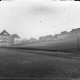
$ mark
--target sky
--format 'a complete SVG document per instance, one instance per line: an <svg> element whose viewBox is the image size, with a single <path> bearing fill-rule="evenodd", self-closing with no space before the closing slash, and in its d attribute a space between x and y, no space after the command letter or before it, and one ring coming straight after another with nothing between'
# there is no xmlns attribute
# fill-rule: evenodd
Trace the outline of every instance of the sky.
<svg viewBox="0 0 80 80"><path fill-rule="evenodd" d="M79 28L80 26L80 2L69 1L65 1L61 2L62 1L45 0L13 0L11 1L4 1L0 2L0 32L5 29L6 30L11 34L17 34L22 38L26 38L28 39L32 37L36 38L40 38L38 37L48 35L53 35L58 34L63 31L68 31L68 32L72 30L72 29Z"/></svg>

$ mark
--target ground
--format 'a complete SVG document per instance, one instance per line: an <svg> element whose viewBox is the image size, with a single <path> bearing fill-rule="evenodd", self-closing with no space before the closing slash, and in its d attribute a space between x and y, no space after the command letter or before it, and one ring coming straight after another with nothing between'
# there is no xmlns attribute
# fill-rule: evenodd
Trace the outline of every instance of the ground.
<svg viewBox="0 0 80 80"><path fill-rule="evenodd" d="M73 79L77 80L75 79L80 78L80 60L76 58L66 58L54 56L49 56L45 54L50 52L40 51L30 51L28 50L24 51L16 50L12 50L1 48L0 51L0 78L18 78L16 79L21 78L19 79L24 78L34 78L41 79L45 78L46 80L46 78L50 80L53 79L58 79L63 80L61 79L65 80L64 79L66 80ZM45 53L43 56L42 53ZM53 55L55 53L54 51Z"/></svg>

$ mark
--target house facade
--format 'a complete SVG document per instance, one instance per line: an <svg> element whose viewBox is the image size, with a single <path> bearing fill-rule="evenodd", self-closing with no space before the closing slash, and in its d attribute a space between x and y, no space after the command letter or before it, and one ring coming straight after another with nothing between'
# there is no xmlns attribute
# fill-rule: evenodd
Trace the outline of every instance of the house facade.
<svg viewBox="0 0 80 80"><path fill-rule="evenodd" d="M55 39L56 38L52 35L48 35L46 36L41 37L40 36L39 41L44 41L42 42L47 41L51 41Z"/></svg>
<svg viewBox="0 0 80 80"><path fill-rule="evenodd" d="M69 33L69 35L75 36L79 36L80 38L80 28L75 28L77 29L72 29Z"/></svg>
<svg viewBox="0 0 80 80"><path fill-rule="evenodd" d="M64 39L68 37L68 32L66 31L65 31L61 32L61 33L57 35L57 39Z"/></svg>
<svg viewBox="0 0 80 80"><path fill-rule="evenodd" d="M12 44L20 44L21 40L19 36L16 34L12 34L11 39L12 37Z"/></svg>
<svg viewBox="0 0 80 80"><path fill-rule="evenodd" d="M3 30L0 34L0 46L7 46L14 45L15 41L15 37L14 37L5 30ZM21 38L19 37L18 37L19 39Z"/></svg>

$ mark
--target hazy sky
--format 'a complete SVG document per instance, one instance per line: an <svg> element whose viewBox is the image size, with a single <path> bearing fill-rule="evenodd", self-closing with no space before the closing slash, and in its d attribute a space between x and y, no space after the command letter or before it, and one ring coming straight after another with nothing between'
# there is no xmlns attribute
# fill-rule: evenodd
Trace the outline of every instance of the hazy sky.
<svg viewBox="0 0 80 80"><path fill-rule="evenodd" d="M62 31L69 31L73 28L79 28L80 26L80 2L66 1L61 2L57 1L47 0L16 0L9 2L10 1L6 2L7 1L0 2L0 32L5 29L11 34L16 33L21 37L24 38L28 38L33 37L38 38L40 36L50 35L54 35L56 33L60 33Z"/></svg>

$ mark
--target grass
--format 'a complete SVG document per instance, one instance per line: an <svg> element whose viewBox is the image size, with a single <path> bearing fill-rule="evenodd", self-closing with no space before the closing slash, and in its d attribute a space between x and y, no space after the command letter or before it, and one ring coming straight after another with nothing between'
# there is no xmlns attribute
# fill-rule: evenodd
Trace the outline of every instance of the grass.
<svg viewBox="0 0 80 80"><path fill-rule="evenodd" d="M51 79L55 78L55 79L59 78L60 80L65 79L67 80L72 79L76 80L78 78L80 79L80 49L78 46L77 38L73 37L69 39L68 39L53 41L42 43L34 44L23 46L8 47L6 48L5 46L5 49L3 48L0 49L0 78L47 78ZM66 52L68 53L65 53ZM79 54L76 54L77 53Z"/></svg>
<svg viewBox="0 0 80 80"><path fill-rule="evenodd" d="M74 37L64 39L62 40L51 41L40 43L28 45L19 47L16 48L20 49L18 48L26 50L27 49L36 50L49 51L55 51L68 52L76 53L80 53L80 43L79 45L80 40L78 43L77 37L76 37L72 36Z"/></svg>
<svg viewBox="0 0 80 80"><path fill-rule="evenodd" d="M74 35L70 35L66 38L62 40L56 40L52 41L44 42L33 44L26 45L22 46L16 46L12 47L14 46L8 48L11 48L24 50L36 50L40 51L38 50L43 51L50 51L55 52L53 51L57 52L55 51L64 52L76 53L80 53L80 40L78 40L77 36L73 34Z"/></svg>
<svg viewBox="0 0 80 80"><path fill-rule="evenodd" d="M64 79L69 80L69 78L76 79L76 78L80 78L80 60L76 59L63 58L51 56L46 55L46 56L44 55L31 53L26 51L26 52L15 51L13 50L14 51L10 50L0 49L0 78L50 78L48 79L57 78L64 78L62 79L64 80Z"/></svg>

